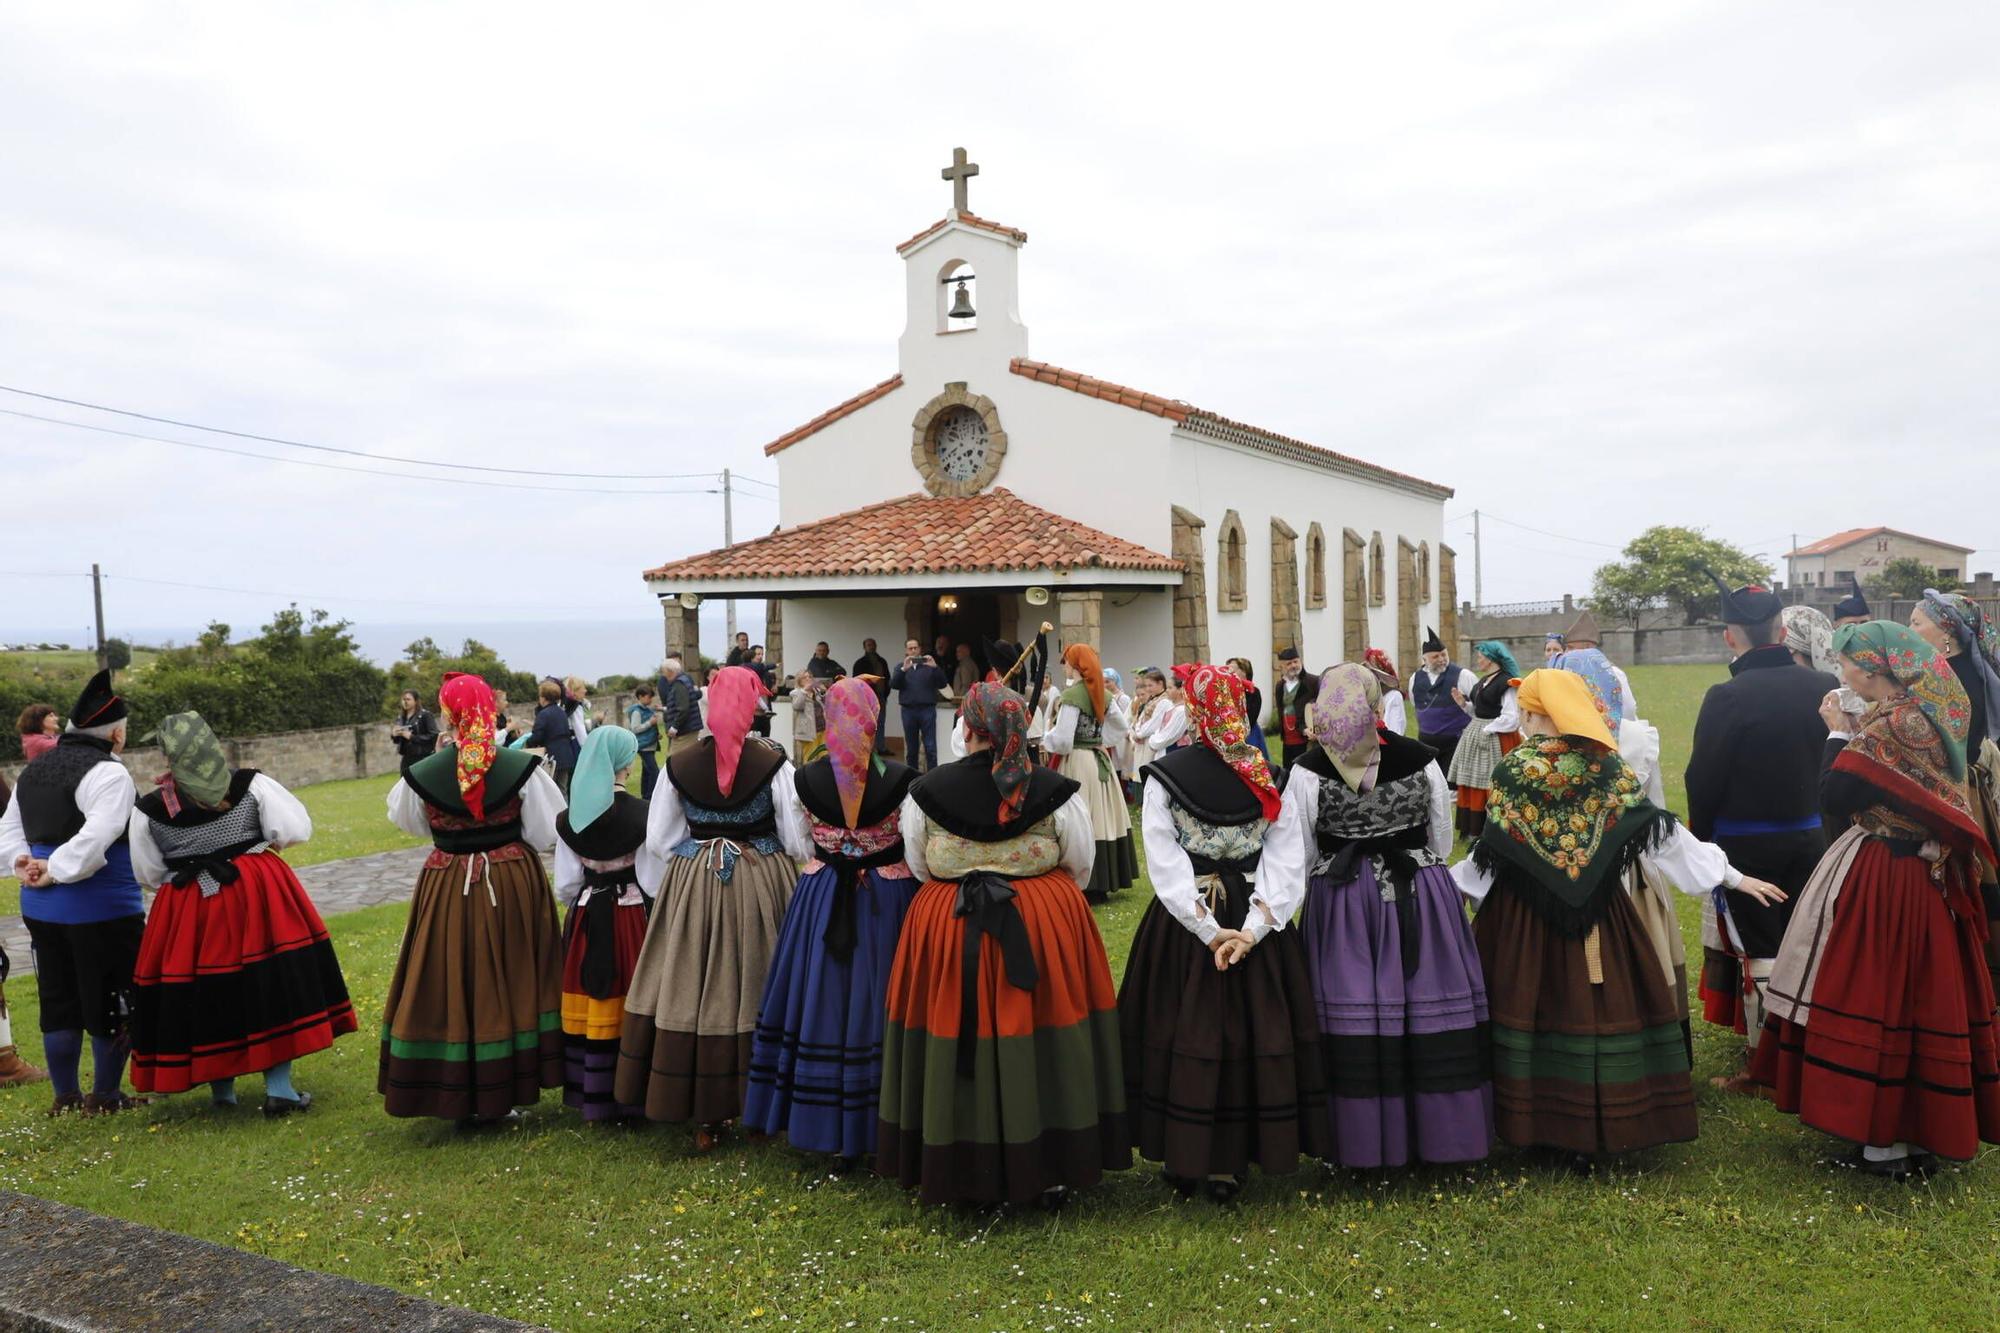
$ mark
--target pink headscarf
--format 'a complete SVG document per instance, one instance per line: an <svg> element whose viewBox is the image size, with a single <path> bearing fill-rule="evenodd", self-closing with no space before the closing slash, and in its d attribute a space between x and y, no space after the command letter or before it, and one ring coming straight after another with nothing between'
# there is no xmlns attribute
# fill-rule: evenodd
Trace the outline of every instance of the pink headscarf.
<svg viewBox="0 0 2000 1333"><path fill-rule="evenodd" d="M758 702L769 693L760 676L746 667L731 666L719 669L711 679L708 689L708 723L715 743L717 786L723 796L730 795L737 772L744 743L754 718Z"/></svg>
<svg viewBox="0 0 2000 1333"><path fill-rule="evenodd" d="M864 792L873 757L880 719L880 702L868 677L849 677L830 686L825 699L825 745L841 801L844 823L850 830L858 827Z"/></svg>

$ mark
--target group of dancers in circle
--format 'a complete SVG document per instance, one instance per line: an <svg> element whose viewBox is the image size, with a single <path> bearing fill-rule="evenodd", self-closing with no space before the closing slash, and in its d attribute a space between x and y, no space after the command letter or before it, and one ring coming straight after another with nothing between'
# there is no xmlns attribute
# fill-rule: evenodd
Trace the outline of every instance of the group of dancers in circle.
<svg viewBox="0 0 2000 1333"><path fill-rule="evenodd" d="M1510 683L1520 739L1495 758L1471 852L1453 865L1456 801L1431 747L1382 725L1382 673L1353 662L1324 671L1304 713L1310 744L1280 776L1251 740L1241 677L1208 663L1179 666L1193 740L1144 767L1136 824L1153 893L1117 985L1084 887L1104 856L1132 865L1132 820L1102 744L1106 683L1091 647L1067 647L1061 766L1034 762L1027 740L1041 645L991 653L997 669L963 699L964 756L919 777L880 748L881 700L865 676L829 689L824 752L801 766L750 733L764 685L750 669L722 668L709 685L709 736L673 751L650 802L626 792L637 741L619 726L590 731L565 800L533 755L494 746L492 692L477 676L451 676L440 691L448 743L410 768L388 798L393 822L429 842L381 1022L379 1088L389 1114L491 1124L557 1087L587 1121L643 1117L691 1125L704 1152L733 1124L853 1168L865 1160L927 1201L1051 1205L1144 1157L1180 1192L1232 1199L1251 1171L1291 1172L1302 1157L1359 1170L1478 1161L1504 1143L1584 1161L1696 1137L1686 969L1673 897L1729 889L1769 903L1784 897L1683 827L1661 801L1657 730L1622 714L1620 676L1596 649L1570 652ZM1833 765L1846 824L1779 963L1788 1003L1772 1009L1756 1070L1781 1108L1861 1144L1960 1159L2000 1136L2000 1088L1978 887L1994 855L1966 800L1967 693L1940 656L1904 627L1877 622L1842 629L1832 643L1851 685L1872 702ZM172 773L132 817L134 865L160 889L137 978L136 1084L166 1092L257 1070L323 1047L355 1022L324 930L275 848L310 833L298 804L267 778L219 768L215 739L189 714L161 734ZM1863 1014L1825 1005L1832 996L1868 997ZM1981 623L1973 649L1994 663L1994 637ZM537 849L554 846L553 893Z"/></svg>

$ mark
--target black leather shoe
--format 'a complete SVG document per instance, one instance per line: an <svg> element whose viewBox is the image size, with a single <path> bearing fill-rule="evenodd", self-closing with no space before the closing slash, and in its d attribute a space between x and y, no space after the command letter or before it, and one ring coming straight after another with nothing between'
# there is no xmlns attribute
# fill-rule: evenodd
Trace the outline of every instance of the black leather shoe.
<svg viewBox="0 0 2000 1333"><path fill-rule="evenodd" d="M1226 1205L1232 1203L1240 1193L1243 1181L1234 1177L1206 1181L1205 1188L1210 1198L1219 1205Z"/></svg>
<svg viewBox="0 0 2000 1333"><path fill-rule="evenodd" d="M309 1108L313 1101L311 1093L301 1092L296 1098L290 1099L266 1096L263 1103L263 1114L268 1117L280 1117L303 1111Z"/></svg>

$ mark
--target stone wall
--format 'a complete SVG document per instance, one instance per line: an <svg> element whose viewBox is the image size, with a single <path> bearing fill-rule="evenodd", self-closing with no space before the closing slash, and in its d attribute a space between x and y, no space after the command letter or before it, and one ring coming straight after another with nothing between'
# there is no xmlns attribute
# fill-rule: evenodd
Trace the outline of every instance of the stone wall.
<svg viewBox="0 0 2000 1333"><path fill-rule="evenodd" d="M1300 646L1302 636L1300 613L1296 531L1281 518L1273 517L1270 522L1271 562L1271 656L1274 663L1280 651Z"/></svg>
<svg viewBox="0 0 2000 1333"><path fill-rule="evenodd" d="M1059 614L1057 628L1062 646L1078 643L1086 644L1102 653L1102 617L1104 594L1100 591L1081 591L1063 590L1058 592Z"/></svg>

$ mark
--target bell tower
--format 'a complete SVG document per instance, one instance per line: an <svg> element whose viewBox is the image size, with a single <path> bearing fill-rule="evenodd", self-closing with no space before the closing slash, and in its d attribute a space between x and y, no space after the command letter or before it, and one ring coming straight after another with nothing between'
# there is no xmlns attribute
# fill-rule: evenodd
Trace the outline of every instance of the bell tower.
<svg viewBox="0 0 2000 1333"><path fill-rule="evenodd" d="M897 248L906 266L906 326L899 343L899 367L906 381L922 386L948 382L994 383L993 376L1006 374L1011 360L1028 356L1027 330L1020 319L1018 293L1018 255L1027 233L975 215L968 208L969 180L980 171L960 147L940 175L953 187L952 207L944 217Z"/></svg>

